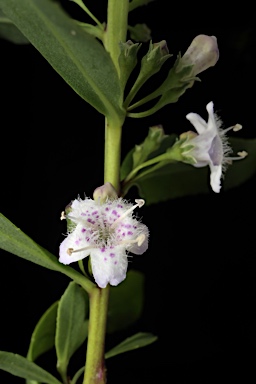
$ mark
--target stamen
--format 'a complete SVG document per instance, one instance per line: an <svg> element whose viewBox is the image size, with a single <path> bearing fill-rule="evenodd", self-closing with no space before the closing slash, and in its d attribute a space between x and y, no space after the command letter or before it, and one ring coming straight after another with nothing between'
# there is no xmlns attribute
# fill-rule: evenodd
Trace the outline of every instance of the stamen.
<svg viewBox="0 0 256 384"><path fill-rule="evenodd" d="M65 213L63 210L61 213L60 220L62 220L66 219Z"/></svg>
<svg viewBox="0 0 256 384"><path fill-rule="evenodd" d="M231 161L236 160L241 160L245 158L248 154L246 151L242 151L237 153L238 156L236 157L226 157L225 160L233 162Z"/></svg>
<svg viewBox="0 0 256 384"><path fill-rule="evenodd" d="M242 125L241 124L237 124L233 127L233 131L236 132L242 129Z"/></svg>
<svg viewBox="0 0 256 384"><path fill-rule="evenodd" d="M147 237L143 234L141 234L134 240L123 240L118 244L120 245L129 244L133 244L137 243L139 247L140 246L141 246L145 240L146 238Z"/></svg>
<svg viewBox="0 0 256 384"><path fill-rule="evenodd" d="M68 248L67 250L67 254L71 256L72 254L73 253L74 253L86 250L93 248L94 247L89 246L88 247L84 247L79 249L74 250L73 248Z"/></svg>
<svg viewBox="0 0 256 384"><path fill-rule="evenodd" d="M222 131L225 133L231 130L234 130L232 131L236 132L242 129L242 125L240 124L235 124L235 125L225 129Z"/></svg>
<svg viewBox="0 0 256 384"><path fill-rule="evenodd" d="M244 158L249 154L245 151L242 151L237 153L239 157Z"/></svg>
<svg viewBox="0 0 256 384"><path fill-rule="evenodd" d="M141 199L135 199L136 204L128 209L127 211L116 220L115 221L111 226L110 228L115 228L117 224L121 221L128 215L136 208L138 207L140 208L145 204L145 200Z"/></svg>

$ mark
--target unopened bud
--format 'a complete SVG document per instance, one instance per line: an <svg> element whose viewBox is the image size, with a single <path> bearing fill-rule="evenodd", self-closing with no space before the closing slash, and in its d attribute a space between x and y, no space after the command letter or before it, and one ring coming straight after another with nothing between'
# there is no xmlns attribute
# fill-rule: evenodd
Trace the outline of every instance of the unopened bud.
<svg viewBox="0 0 256 384"><path fill-rule="evenodd" d="M213 66L217 63L219 56L219 51L216 36L198 35L194 39L189 47L183 56L180 61L179 66L183 67L188 66L193 66L192 71L193 75L195 76L200 73Z"/></svg>
<svg viewBox="0 0 256 384"><path fill-rule="evenodd" d="M97 188L95 190L93 194L93 197L95 201L99 201L100 204L104 203L107 200L114 200L118 198L117 192L111 183L108 182L104 184L104 185Z"/></svg>

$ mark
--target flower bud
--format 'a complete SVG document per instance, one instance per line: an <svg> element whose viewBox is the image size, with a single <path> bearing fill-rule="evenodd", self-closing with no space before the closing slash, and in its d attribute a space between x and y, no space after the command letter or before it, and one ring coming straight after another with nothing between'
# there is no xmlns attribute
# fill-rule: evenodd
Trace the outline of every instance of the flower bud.
<svg viewBox="0 0 256 384"><path fill-rule="evenodd" d="M192 66L192 72L194 76L204 71L210 67L215 65L217 62L219 57L219 53L217 41L216 36L199 35L194 38L194 39L189 47L181 59L179 65L180 69L187 66Z"/></svg>
<svg viewBox="0 0 256 384"><path fill-rule="evenodd" d="M99 201L102 204L106 202L106 200L113 200L118 198L117 192L111 183L108 182L104 184L104 185L97 188L95 190L93 194L93 197L95 201Z"/></svg>

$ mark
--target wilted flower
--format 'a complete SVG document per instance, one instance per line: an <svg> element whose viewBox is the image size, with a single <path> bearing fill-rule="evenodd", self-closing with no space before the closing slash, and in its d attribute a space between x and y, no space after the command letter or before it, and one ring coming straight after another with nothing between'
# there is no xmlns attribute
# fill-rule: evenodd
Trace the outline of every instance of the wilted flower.
<svg viewBox="0 0 256 384"><path fill-rule="evenodd" d="M62 217L72 221L76 226L68 235L66 239L60 244L60 256L59 261L64 264L68 264L82 259L90 255L93 275L99 287L104 288L109 284L116 286L125 279L128 265L128 256L127 252L131 252L135 254L142 254L148 249L148 238L149 234L147 226L141 223L134 217L133 212L136 207L140 207L144 205L144 200L140 199L134 201L137 203L133 205L121 198L113 200L107 200L103 203L98 200L94 200L87 198L83 200L79 198L72 202L70 206L70 211L66 216L62 213Z"/></svg>
<svg viewBox="0 0 256 384"><path fill-rule="evenodd" d="M217 193L220 192L220 180L223 172L228 164L233 160L242 159L248 154L244 151L238 153L239 157L230 157L228 156L232 151L227 141L226 132L230 130L237 131L243 127L239 124L235 125L226 129L221 129L221 121L218 116L214 113L213 106L213 102L209 102L206 107L209 115L207 123L202 117L195 113L189 113L186 117L194 126L198 134L190 132L183 133L180 137L180 139L186 139L181 146L183 150L182 154L189 164L193 163L194 167L201 167L209 165L211 173L210 182L213 191Z"/></svg>
<svg viewBox="0 0 256 384"><path fill-rule="evenodd" d="M204 71L210 67L215 65L217 62L219 57L219 53L216 36L198 35L193 40L191 44L185 53L180 60L178 70L184 67L193 65L192 72L194 76Z"/></svg>

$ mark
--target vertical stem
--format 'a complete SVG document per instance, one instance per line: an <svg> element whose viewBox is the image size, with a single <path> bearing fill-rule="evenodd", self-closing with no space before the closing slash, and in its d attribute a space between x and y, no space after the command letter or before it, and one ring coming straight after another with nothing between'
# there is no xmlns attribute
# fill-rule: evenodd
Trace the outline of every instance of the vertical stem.
<svg viewBox="0 0 256 384"><path fill-rule="evenodd" d="M105 350L105 338L107 318L109 291L109 285L103 289L97 287L93 288L89 294L90 306L89 328L86 359L85 372L83 384L106 384L106 376L104 356ZM127 32L127 22L128 16L129 0L108 0L108 10L107 31L104 37L104 44L106 49L109 53L119 74L119 68L118 59L120 50L119 45L119 41L125 41ZM112 118L111 117L106 118L105 129L105 159L104 178L105 182L110 182L118 191L119 185L121 141L122 126L124 118L119 120L116 116Z"/></svg>
<svg viewBox="0 0 256 384"><path fill-rule="evenodd" d="M120 122L113 122L106 118L105 125L105 147L104 178L104 182L110 182L116 189L118 193L119 191L120 166L121 145L121 141L122 127Z"/></svg>
<svg viewBox="0 0 256 384"><path fill-rule="evenodd" d="M129 0L108 0L107 30L104 39L104 44L106 49L110 54L111 58L114 63L119 74L120 71L118 61L119 56L120 52L119 43L121 42L125 42L126 40L128 22Z"/></svg>
<svg viewBox="0 0 256 384"><path fill-rule="evenodd" d="M90 302L90 315L89 319L88 340L86 360L85 371L84 379L83 384L106 384L106 374L104 360L104 351L105 339L108 303L109 293L109 285L104 289L96 287L93 289L89 296Z"/></svg>

